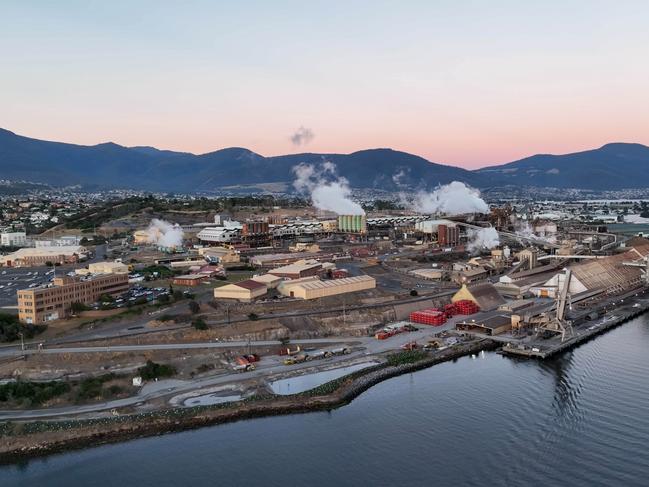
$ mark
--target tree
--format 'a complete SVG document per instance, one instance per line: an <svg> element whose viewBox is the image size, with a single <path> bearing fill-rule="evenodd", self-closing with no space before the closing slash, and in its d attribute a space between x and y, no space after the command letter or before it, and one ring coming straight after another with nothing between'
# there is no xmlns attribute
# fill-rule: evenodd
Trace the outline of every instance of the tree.
<svg viewBox="0 0 649 487"><path fill-rule="evenodd" d="M195 329L200 330L205 330L209 329L207 324L204 320L200 318L197 318L192 321L192 325Z"/></svg>
<svg viewBox="0 0 649 487"><path fill-rule="evenodd" d="M412 289L410 292L410 296L416 297L417 295L418 297L418 291L416 289Z"/></svg>
<svg viewBox="0 0 649 487"><path fill-rule="evenodd" d="M256 313L252 312L248 314L248 318L253 321L257 320L258 319L258 315Z"/></svg>
<svg viewBox="0 0 649 487"><path fill-rule="evenodd" d="M73 313L77 313L85 311L89 309L88 306L81 302L73 302L71 305L71 310Z"/></svg>
<svg viewBox="0 0 649 487"><path fill-rule="evenodd" d="M174 291L173 292L173 297L175 301L177 301L183 299L183 294L181 291L177 290L176 290Z"/></svg>
<svg viewBox="0 0 649 487"><path fill-rule="evenodd" d="M162 294L157 297L158 302L164 304L166 304L170 302L170 298L169 295L165 294Z"/></svg>
<svg viewBox="0 0 649 487"><path fill-rule="evenodd" d="M147 380L155 379L163 377L168 377L173 375L176 373L176 369L172 366L165 364L159 364L147 359L146 365L137 370L142 379Z"/></svg>
<svg viewBox="0 0 649 487"><path fill-rule="evenodd" d="M190 300L188 304L189 309L192 314L196 314L199 313L201 308L200 307L199 303L193 300Z"/></svg>

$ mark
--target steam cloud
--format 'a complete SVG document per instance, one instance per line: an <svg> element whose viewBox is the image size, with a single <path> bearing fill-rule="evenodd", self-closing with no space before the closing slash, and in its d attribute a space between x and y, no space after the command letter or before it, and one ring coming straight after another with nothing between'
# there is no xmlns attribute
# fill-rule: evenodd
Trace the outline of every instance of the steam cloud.
<svg viewBox="0 0 649 487"><path fill-rule="evenodd" d="M298 146L305 145L309 143L315 136L311 129L302 126L297 129L295 133L291 135L290 139L293 145Z"/></svg>
<svg viewBox="0 0 649 487"><path fill-rule="evenodd" d="M488 213L489 207L485 201L480 197L480 192L476 189L469 187L462 182L454 181L448 184L440 186L432 192L419 191L410 205L416 210L423 213L440 213L450 216L471 213Z"/></svg>
<svg viewBox="0 0 649 487"><path fill-rule="evenodd" d="M184 233L182 229L177 225L172 224L166 221L158 219L153 219L146 231L147 233L147 242L156 244L163 247L182 247Z"/></svg>
<svg viewBox="0 0 649 487"><path fill-rule="evenodd" d="M392 180L397 186L401 186L404 184L404 180L407 176L406 170L402 169L396 173L392 176Z"/></svg>
<svg viewBox="0 0 649 487"><path fill-rule="evenodd" d="M556 237L552 236L539 236L535 234L532 226L526 221L518 220L515 225L515 232L520 238L516 239L523 245L529 245L530 243L529 239L531 238L537 241L544 241L550 243L556 243Z"/></svg>
<svg viewBox="0 0 649 487"><path fill-rule="evenodd" d="M365 212L360 205L351 199L351 191L347 179L337 176L335 164L325 161L317 169L315 165L302 163L292 168L296 178L293 184L297 191L310 194L313 206L321 210L332 211L339 215L364 215Z"/></svg>
<svg viewBox="0 0 649 487"><path fill-rule="evenodd" d="M485 249L491 249L497 247L499 244L499 236L495 228L490 227L477 230L472 229L468 231L469 241L468 246L468 250L473 253Z"/></svg>

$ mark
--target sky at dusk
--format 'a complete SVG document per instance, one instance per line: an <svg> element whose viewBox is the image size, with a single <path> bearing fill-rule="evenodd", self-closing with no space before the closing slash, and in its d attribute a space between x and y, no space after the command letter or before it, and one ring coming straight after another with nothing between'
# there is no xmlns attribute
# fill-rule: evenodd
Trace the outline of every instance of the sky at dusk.
<svg viewBox="0 0 649 487"><path fill-rule="evenodd" d="M111 141L127 146L142 145L200 153L233 146L245 147L264 155L304 152L351 152L365 148L388 147L420 155L432 161L472 168L506 162L537 153L564 153L598 147L608 142L649 142L649 2L645 1L333 1L72 1L1 0L0 4L0 126L29 137L83 144ZM290 137L302 126L312 132L298 146Z"/></svg>

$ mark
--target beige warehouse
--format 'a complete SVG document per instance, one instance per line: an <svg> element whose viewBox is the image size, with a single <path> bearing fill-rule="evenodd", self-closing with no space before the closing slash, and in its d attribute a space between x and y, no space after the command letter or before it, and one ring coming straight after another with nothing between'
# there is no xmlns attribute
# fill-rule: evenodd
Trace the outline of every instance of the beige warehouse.
<svg viewBox="0 0 649 487"><path fill-rule="evenodd" d="M240 301L249 302L267 293L267 288L266 284L251 280L244 280L236 283L214 288L214 297L218 299L231 299Z"/></svg>
<svg viewBox="0 0 649 487"><path fill-rule="evenodd" d="M282 282L278 287L278 291L283 295L307 300L348 293L372 289L376 288L376 282L374 278L364 275L340 279L326 280L320 280L316 278L307 278L298 280Z"/></svg>

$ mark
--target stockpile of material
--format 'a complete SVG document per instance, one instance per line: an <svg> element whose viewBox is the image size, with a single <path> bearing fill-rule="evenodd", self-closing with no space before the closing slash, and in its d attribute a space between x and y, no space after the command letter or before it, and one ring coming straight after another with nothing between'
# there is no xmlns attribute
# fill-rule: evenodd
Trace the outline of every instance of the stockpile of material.
<svg viewBox="0 0 649 487"><path fill-rule="evenodd" d="M436 308L432 308L413 312L410 315L410 321L415 323L428 325L433 326L440 326L445 323L447 318L444 312Z"/></svg>
<svg viewBox="0 0 649 487"><path fill-rule="evenodd" d="M472 301L468 300L462 300L454 302L454 304L458 314L465 315L469 315L477 313L479 310L479 306Z"/></svg>

